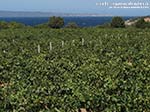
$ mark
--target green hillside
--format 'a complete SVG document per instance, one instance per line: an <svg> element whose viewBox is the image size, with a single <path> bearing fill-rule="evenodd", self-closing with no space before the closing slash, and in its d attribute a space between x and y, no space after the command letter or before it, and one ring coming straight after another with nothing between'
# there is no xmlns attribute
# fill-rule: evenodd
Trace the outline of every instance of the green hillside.
<svg viewBox="0 0 150 112"><path fill-rule="evenodd" d="M139 20L148 18L149 19L150 19L150 16L143 16L141 17L136 17L125 21L125 25L128 26L134 26ZM146 20L145 22L147 22ZM148 23L149 22L150 22L149 20Z"/></svg>

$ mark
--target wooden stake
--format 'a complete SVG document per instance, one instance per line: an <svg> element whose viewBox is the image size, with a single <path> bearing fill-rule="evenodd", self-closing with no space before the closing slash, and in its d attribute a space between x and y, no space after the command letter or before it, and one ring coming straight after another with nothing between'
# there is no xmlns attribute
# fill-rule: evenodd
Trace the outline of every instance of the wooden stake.
<svg viewBox="0 0 150 112"><path fill-rule="evenodd" d="M49 46L49 50L52 51L52 43L50 41Z"/></svg>
<svg viewBox="0 0 150 112"><path fill-rule="evenodd" d="M72 40L72 45L75 46L75 43L74 45L75 41L76 40Z"/></svg>
<svg viewBox="0 0 150 112"><path fill-rule="evenodd" d="M80 112L86 112L88 111L84 108L82 108L81 107Z"/></svg>
<svg viewBox="0 0 150 112"><path fill-rule="evenodd" d="M40 53L40 45L38 45L38 53Z"/></svg>
<svg viewBox="0 0 150 112"><path fill-rule="evenodd" d="M64 47L64 41L62 41L62 47Z"/></svg>
<svg viewBox="0 0 150 112"><path fill-rule="evenodd" d="M82 46L84 46L84 42L85 42L83 37L82 40Z"/></svg>

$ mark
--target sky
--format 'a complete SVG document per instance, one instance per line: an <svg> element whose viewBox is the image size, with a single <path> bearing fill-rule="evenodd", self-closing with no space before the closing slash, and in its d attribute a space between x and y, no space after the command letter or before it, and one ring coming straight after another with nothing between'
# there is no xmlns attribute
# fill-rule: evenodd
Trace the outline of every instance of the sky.
<svg viewBox="0 0 150 112"><path fill-rule="evenodd" d="M96 3L109 2L107 3L120 2L127 2L132 1L130 2L136 3L137 1L144 2L149 2L150 5L150 0L0 0L0 10L7 11L33 11L50 12L55 12L72 13L96 13L104 15L124 16L141 16L150 15L150 8L142 8L130 9L132 8L126 9L116 9L112 8L112 9L105 6L97 6Z"/></svg>

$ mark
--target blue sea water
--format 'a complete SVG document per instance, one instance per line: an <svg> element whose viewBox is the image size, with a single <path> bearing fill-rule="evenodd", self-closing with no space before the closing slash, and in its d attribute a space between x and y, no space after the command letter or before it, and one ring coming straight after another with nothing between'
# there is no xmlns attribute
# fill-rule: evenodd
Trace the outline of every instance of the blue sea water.
<svg viewBox="0 0 150 112"><path fill-rule="evenodd" d="M70 22L74 22L78 24L79 26L83 27L87 27L101 25L105 23L107 23L111 21L112 17L63 17L65 22L65 25ZM50 19L47 17L0 17L0 21L5 21L9 22L14 21L25 24L26 25L34 26L40 24L45 23ZM134 17L123 17L125 21L126 20Z"/></svg>

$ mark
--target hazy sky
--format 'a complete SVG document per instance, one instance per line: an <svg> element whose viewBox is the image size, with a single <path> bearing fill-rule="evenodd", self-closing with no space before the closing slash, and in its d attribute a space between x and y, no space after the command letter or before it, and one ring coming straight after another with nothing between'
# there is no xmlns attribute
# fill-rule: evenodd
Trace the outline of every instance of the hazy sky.
<svg viewBox="0 0 150 112"><path fill-rule="evenodd" d="M17 11L35 11L52 12L59 12L76 13L97 13L101 14L118 15L130 15L128 16L137 15L150 15L150 8L148 9L111 9L107 7L96 6L96 3L101 2L117 2L121 1L123 2L127 2L130 0L0 0L0 10ZM150 4L150 0L131 0L129 1L135 2L140 1L145 2L149 2Z"/></svg>

